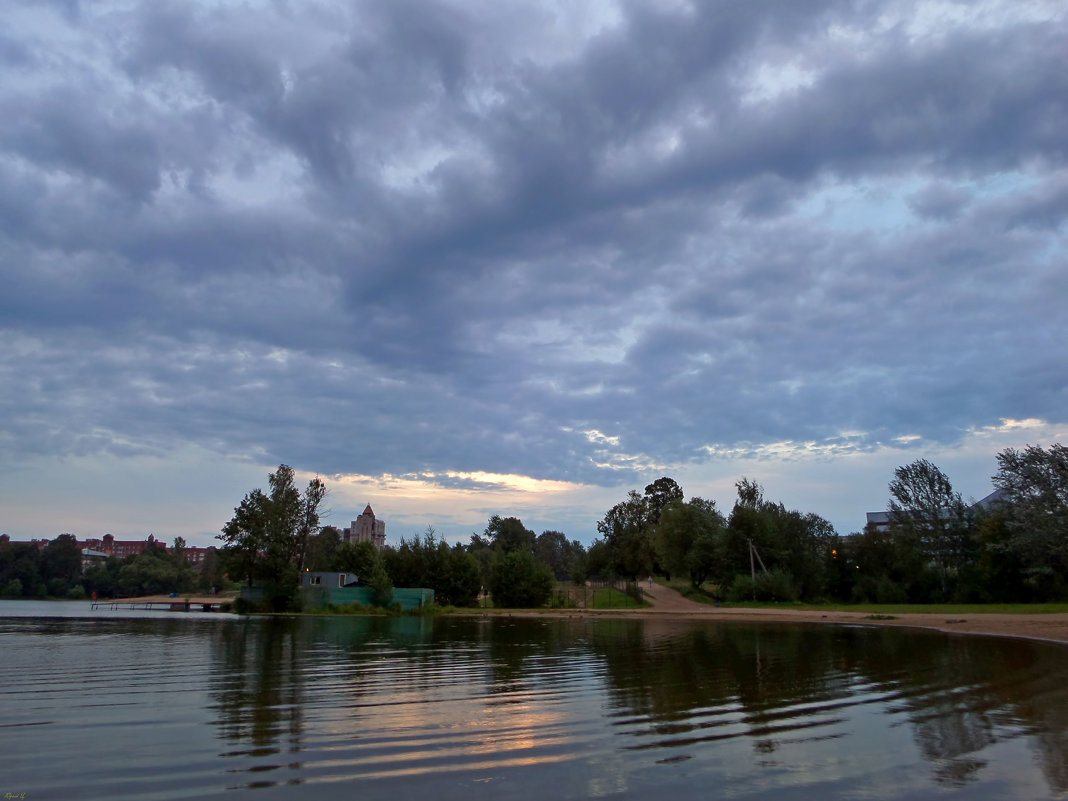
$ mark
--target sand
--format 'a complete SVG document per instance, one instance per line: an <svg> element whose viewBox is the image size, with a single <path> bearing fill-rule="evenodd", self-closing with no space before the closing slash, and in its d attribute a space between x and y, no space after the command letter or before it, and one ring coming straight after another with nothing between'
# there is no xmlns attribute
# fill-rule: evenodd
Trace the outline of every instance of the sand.
<svg viewBox="0 0 1068 801"><path fill-rule="evenodd" d="M1068 644L1068 613L1035 614L969 613L961 615L933 614L899 614L888 620L873 619L870 612L831 611L827 612L805 610L715 607L691 601L672 589L656 584L651 587L642 585L652 604L648 607L630 610L605 610L513 611L506 614L569 617L596 617L609 616L628 619L723 620L778 622L797 622L885 626L900 626L933 629L946 632L976 635L1006 636L1049 641Z"/></svg>

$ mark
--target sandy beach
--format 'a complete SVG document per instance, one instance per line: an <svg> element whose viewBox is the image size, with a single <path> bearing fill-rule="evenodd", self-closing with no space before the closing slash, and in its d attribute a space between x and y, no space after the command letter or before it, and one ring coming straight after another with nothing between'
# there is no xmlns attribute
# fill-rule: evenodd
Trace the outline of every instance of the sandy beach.
<svg viewBox="0 0 1068 801"><path fill-rule="evenodd" d="M889 619L873 619L870 612L833 611L829 612L785 609L737 608L713 607L686 599L676 591L655 583L652 587L644 587L652 606L631 610L563 610L555 611L537 610L507 612L512 615L575 617L608 616L635 619L714 620L731 620L917 627L961 634L1017 637L1068 644L1068 613L1037 614L969 613L965 615L927 614L901 614Z"/></svg>

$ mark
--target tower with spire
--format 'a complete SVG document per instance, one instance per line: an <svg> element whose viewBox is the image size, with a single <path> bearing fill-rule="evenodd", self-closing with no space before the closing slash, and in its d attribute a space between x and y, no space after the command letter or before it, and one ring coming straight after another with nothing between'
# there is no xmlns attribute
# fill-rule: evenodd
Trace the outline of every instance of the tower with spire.
<svg viewBox="0 0 1068 801"><path fill-rule="evenodd" d="M346 542L354 543L361 542L371 542L377 548L385 547L385 521L377 518L368 502L363 512L352 522L351 527L344 530L344 538Z"/></svg>

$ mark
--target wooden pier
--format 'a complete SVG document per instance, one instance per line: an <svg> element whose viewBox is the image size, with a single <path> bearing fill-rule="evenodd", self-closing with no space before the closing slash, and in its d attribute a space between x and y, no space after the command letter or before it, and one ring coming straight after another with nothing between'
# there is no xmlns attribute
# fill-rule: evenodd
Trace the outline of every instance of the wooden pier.
<svg viewBox="0 0 1068 801"><path fill-rule="evenodd" d="M209 595L184 595L175 597L162 595L156 595L132 598L98 599L91 600L91 609L130 609L180 611L184 612L195 611L207 612L228 611L235 600L235 596Z"/></svg>

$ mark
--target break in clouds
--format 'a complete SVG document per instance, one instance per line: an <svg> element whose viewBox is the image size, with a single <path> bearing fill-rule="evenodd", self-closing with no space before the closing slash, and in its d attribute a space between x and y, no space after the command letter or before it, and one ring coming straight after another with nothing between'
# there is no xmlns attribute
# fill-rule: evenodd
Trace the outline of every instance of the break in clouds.
<svg viewBox="0 0 1068 801"><path fill-rule="evenodd" d="M374 2L25 2L7 3L0 45L0 449L6 465L39 456L164 454L188 442L220 454L331 474L497 473L606 485L625 483L656 467L752 453L785 441L847 453L914 438L946 444L1003 418L1063 419L1068 400L1065 229L1068 194L1068 20L1061 2L754 2L486 3Z"/></svg>

